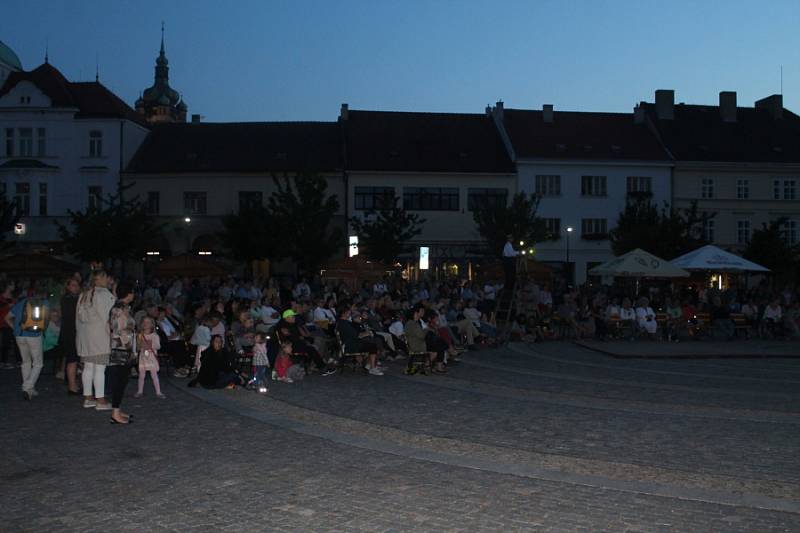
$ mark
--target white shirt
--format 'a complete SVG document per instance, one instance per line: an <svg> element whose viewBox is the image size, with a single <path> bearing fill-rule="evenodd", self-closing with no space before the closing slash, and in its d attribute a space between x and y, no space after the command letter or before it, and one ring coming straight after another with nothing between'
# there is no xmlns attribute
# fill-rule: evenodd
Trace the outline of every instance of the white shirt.
<svg viewBox="0 0 800 533"><path fill-rule="evenodd" d="M479 326L482 315L480 311L473 307L467 307L462 312L464 317L472 321L474 325Z"/></svg>
<svg viewBox="0 0 800 533"><path fill-rule="evenodd" d="M278 313L277 310L270 306L263 306L261 309L261 320L264 324L271 325L276 323L281 319L273 317L273 315Z"/></svg>
<svg viewBox="0 0 800 533"><path fill-rule="evenodd" d="M313 317L314 321L321 321L336 322L335 317L332 311L326 308L318 307L314 309Z"/></svg>
<svg viewBox="0 0 800 533"><path fill-rule="evenodd" d="M620 307L620 319L623 320L634 320L636 316L636 314L633 308L627 308L622 307L621 309Z"/></svg>
<svg viewBox="0 0 800 533"><path fill-rule="evenodd" d="M774 308L771 306L767 306L763 314L763 319L771 319L775 321L781 320L782 315L782 310L780 306Z"/></svg>
<svg viewBox="0 0 800 533"><path fill-rule="evenodd" d="M505 245L503 251L503 257L515 257L519 254L514 249L512 244L509 240Z"/></svg>
<svg viewBox="0 0 800 533"><path fill-rule="evenodd" d="M389 332L399 338L404 335L404 327L403 323L399 320L393 322L389 327Z"/></svg>

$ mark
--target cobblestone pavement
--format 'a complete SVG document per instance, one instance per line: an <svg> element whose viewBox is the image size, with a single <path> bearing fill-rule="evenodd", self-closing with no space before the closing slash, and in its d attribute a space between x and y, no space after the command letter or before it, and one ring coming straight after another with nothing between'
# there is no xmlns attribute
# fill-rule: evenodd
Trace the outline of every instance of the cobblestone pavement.
<svg viewBox="0 0 800 533"><path fill-rule="evenodd" d="M168 400L156 400L151 393L141 399L125 398L125 408L136 414L136 423L128 427L110 425L107 414L84 409L47 375L40 378L40 396L30 403L19 398L17 373L2 370L0 380L0 531L185 531L190 530L299 531L800 531L800 360L787 359L620 360L565 342L471 353L445 376L406 377L394 366L384 378L359 375L314 376L293 385L273 383L267 398L245 391L209 391L186 388L184 379L165 386Z"/></svg>

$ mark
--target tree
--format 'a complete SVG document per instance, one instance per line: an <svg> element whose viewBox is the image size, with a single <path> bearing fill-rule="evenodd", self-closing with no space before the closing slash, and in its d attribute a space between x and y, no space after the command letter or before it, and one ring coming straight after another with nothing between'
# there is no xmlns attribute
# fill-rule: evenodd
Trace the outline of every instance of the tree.
<svg viewBox="0 0 800 533"><path fill-rule="evenodd" d="M637 248L641 248L664 259L672 259L706 244L702 229L707 220L714 217L715 213L701 213L694 201L688 209L671 208L665 203L660 209L652 203L651 194L629 194L626 206L619 215L616 226L610 233L611 246L614 254L618 256Z"/></svg>
<svg viewBox="0 0 800 533"><path fill-rule="evenodd" d="M13 241L6 243L6 233L12 231L21 218L14 202L9 202L4 196L0 196L0 250L14 245Z"/></svg>
<svg viewBox="0 0 800 533"><path fill-rule="evenodd" d="M264 206L248 206L238 213L225 215L222 219L223 229L220 235L221 239L230 251L232 256L239 260L248 262L273 257L276 249L276 232L270 230L270 214Z"/></svg>
<svg viewBox="0 0 800 533"><path fill-rule="evenodd" d="M496 206L483 209L478 209L473 212L473 218L483 239L492 255L500 255L505 244L507 235L512 235L512 243L522 241L531 245L552 238L546 230L544 221L536 215L540 199L537 195L520 192L514 195L509 206Z"/></svg>
<svg viewBox="0 0 800 533"><path fill-rule="evenodd" d="M304 271L313 272L343 244L343 228L330 228L331 221L339 209L339 203L336 196L327 194L327 181L314 173L299 173L294 178L272 176L277 189L268 197L267 210L267 222L269 230L277 238L271 253L276 258L289 257Z"/></svg>
<svg viewBox="0 0 800 533"><path fill-rule="evenodd" d="M65 224L55 221L60 237L65 244L67 251L84 261L101 261L110 265L116 260L138 259L143 255L148 244L162 235L163 226L155 223L147 213L147 207L136 197L127 200L123 199L123 193L128 187L121 188L114 194L108 194L106 198L98 198L98 206L81 211L68 210L69 223Z"/></svg>
<svg viewBox="0 0 800 533"><path fill-rule="evenodd" d="M745 258L768 268L777 276L794 275L800 266L800 246L788 244L783 226L787 222L787 218L780 218L762 226L762 228L754 230L748 245L743 254Z"/></svg>
<svg viewBox="0 0 800 533"><path fill-rule="evenodd" d="M364 245L366 254L371 260L380 261L386 264L392 264L400 254L409 250L408 241L420 234L422 230L420 226L425 223L425 219L421 219L419 215L409 213L404 209L397 206L399 198L395 197L393 201L393 206L365 212L369 216L375 216L374 220L366 220L359 217L351 218L350 223L355 232L359 237L359 243Z"/></svg>

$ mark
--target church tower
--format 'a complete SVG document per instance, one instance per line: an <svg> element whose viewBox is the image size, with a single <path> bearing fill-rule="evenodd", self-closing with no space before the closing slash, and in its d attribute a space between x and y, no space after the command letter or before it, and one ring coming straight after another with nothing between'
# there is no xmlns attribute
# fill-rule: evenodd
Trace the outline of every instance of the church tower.
<svg viewBox="0 0 800 533"><path fill-rule="evenodd" d="M186 122L187 107L180 94L169 86L169 70L167 58L165 54L164 37L164 25L162 22L162 29L160 53L156 60L154 84L145 90L135 104L136 111L144 116L149 123L172 122Z"/></svg>

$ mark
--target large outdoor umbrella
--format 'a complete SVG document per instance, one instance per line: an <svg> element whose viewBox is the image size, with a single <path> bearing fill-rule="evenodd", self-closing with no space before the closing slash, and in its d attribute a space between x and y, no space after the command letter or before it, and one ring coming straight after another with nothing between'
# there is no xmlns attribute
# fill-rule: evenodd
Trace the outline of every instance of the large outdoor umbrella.
<svg viewBox="0 0 800 533"><path fill-rule="evenodd" d="M723 272L769 272L769 269L712 245L707 245L674 259L669 262L673 265L688 270Z"/></svg>
<svg viewBox="0 0 800 533"><path fill-rule="evenodd" d="M622 277L649 278L662 278L687 277L691 274L687 271L671 264L667 261L638 248L625 254L593 268L589 271L590 275Z"/></svg>

